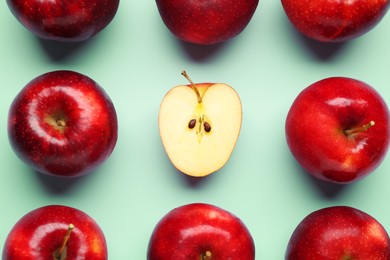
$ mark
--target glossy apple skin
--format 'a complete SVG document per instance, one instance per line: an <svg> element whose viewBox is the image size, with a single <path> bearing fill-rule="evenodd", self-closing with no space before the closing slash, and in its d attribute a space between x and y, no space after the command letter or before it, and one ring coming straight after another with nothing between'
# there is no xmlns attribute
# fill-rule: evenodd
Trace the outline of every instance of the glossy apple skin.
<svg viewBox="0 0 390 260"><path fill-rule="evenodd" d="M374 218L366 213L354 208L346 206L334 206L315 211L304 218L294 231L288 244L285 256L285 260L331 260L335 259L364 260L370 259L383 260L390 260L390 252L389 237L383 226Z"/></svg>
<svg viewBox="0 0 390 260"><path fill-rule="evenodd" d="M295 99L287 115L285 127L287 143L294 157L308 173L320 179L332 182L345 184L356 181L366 176L376 169L384 158L388 150L390 133L388 108L384 100L375 89L363 82L355 79L342 77L333 77L318 81L303 90ZM346 135L345 130L362 126L370 122L374 121L375 125L364 131L351 135Z"/></svg>
<svg viewBox="0 0 390 260"><path fill-rule="evenodd" d="M349 40L361 36L369 31L378 24L387 12L389 7L389 0L380 0L376 1L368 0L280 0L287 16L293 25L302 33L308 37L323 42L340 42Z"/></svg>
<svg viewBox="0 0 390 260"><path fill-rule="evenodd" d="M156 226L149 241L147 256L147 260L197 260L202 259L225 260L230 259L251 260L255 260L255 248L253 240L248 230L242 221L231 213L213 205L201 203L194 203L181 206L172 210L162 218ZM202 258L207 252L211 253L211 258Z"/></svg>
<svg viewBox="0 0 390 260"><path fill-rule="evenodd" d="M108 259L108 253L106 241L103 232L96 222L88 215L82 211L71 207L59 205L48 205L34 210L28 213L19 220L14 226L7 237L3 249L2 260L39 260L48 259L53 260L53 253L60 248L70 224L75 226L68 241L66 249L67 256L64 260L81 259L85 259L104 260Z"/></svg>
<svg viewBox="0 0 390 260"><path fill-rule="evenodd" d="M8 135L11 146L20 159L37 171L46 174L67 177L74 177L83 175L92 171L106 160L112 152L116 144L118 127L116 112L112 101L103 89L92 79L82 74L72 71L52 71L39 76L28 83L15 98L10 107L8 121ZM57 124L57 120L62 120L62 127Z"/></svg>
<svg viewBox="0 0 390 260"><path fill-rule="evenodd" d="M119 4L119 0L29 0L7 0L8 5L12 13L22 25L37 36L44 39L59 41L76 42L87 40L104 29L113 19L117 11Z"/></svg>
<svg viewBox="0 0 390 260"><path fill-rule="evenodd" d="M187 42L205 45L214 44L224 42L240 34L246 27L249 23L258 5L259 0L156 0L156 2L161 18L169 30L178 38Z"/></svg>

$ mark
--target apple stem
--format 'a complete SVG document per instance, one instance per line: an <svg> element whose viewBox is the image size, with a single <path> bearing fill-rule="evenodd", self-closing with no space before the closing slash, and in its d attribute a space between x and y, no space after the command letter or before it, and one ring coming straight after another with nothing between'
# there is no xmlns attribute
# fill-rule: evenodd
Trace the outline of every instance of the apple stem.
<svg viewBox="0 0 390 260"><path fill-rule="evenodd" d="M201 97L199 92L193 81L192 81L186 72L186 71L183 70L181 74L190 82L191 87L194 91L196 94L198 101L198 103L202 103L202 97Z"/></svg>
<svg viewBox="0 0 390 260"><path fill-rule="evenodd" d="M206 251L206 252L202 254L202 256L201 260L211 260L212 254L210 251Z"/></svg>
<svg viewBox="0 0 390 260"><path fill-rule="evenodd" d="M355 127L350 129L344 130L344 132L346 135L350 135L362 132L367 130L376 124L375 123L374 121L370 121L369 123L359 127Z"/></svg>
<svg viewBox="0 0 390 260"><path fill-rule="evenodd" d="M73 224L69 224L67 232L64 238L60 248L58 250L58 255L60 258L63 253L67 243L74 228L74 225Z"/></svg>

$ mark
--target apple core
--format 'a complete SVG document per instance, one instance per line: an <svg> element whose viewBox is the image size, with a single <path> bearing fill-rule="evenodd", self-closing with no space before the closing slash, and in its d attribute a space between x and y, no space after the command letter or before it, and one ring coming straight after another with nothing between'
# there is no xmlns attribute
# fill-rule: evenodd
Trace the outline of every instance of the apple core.
<svg viewBox="0 0 390 260"><path fill-rule="evenodd" d="M206 116L205 110L203 105L202 102L202 98L197 87L185 71L182 71L182 75L190 82L190 86L194 91L197 97L198 103L196 110L196 119L191 119L188 124L188 128L193 130L198 122L198 128L196 131L196 135L199 143L201 142L204 132L209 134L211 130L211 126L209 122L210 121Z"/></svg>

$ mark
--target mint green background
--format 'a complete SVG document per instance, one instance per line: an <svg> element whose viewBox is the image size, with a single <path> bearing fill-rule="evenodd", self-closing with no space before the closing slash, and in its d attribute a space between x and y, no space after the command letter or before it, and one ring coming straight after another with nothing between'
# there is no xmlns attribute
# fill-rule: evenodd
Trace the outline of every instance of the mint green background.
<svg viewBox="0 0 390 260"><path fill-rule="evenodd" d="M81 44L58 44L39 40L23 28L12 15L4 0L0 4L0 92L0 184L0 246L4 243L7 234L18 219L31 210L47 204L63 204L79 208L93 217L105 232L111 259L145 259L149 237L157 221L172 208L191 202L206 202L225 208L240 217L252 233L256 246L256 259L282 259L291 233L302 218L314 210L330 205L347 205L359 208L372 215L390 230L389 188L390 176L390 158L388 157L372 175L352 185L342 186L323 183L307 176L292 158L285 141L284 132L284 121L292 101L303 88L320 79L331 76L349 76L365 81L374 87L390 102L389 78L390 58L389 47L390 15L386 16L376 28L364 36L344 44L321 44L302 38L290 25L279 1L261 0L252 21L243 33L227 43L215 46L195 46L183 43L173 37L162 22L154 1L138 1L122 0L116 17L104 31L89 41ZM74 70L88 75L105 88L115 104L119 120L119 139L115 150L107 162L95 172L79 179L65 180L36 174L18 160L9 146L6 125L8 109L14 97L25 84L40 74L57 69ZM230 160L222 170L202 179L190 178L176 171L169 161L160 140L157 119L160 103L165 93L173 86L186 83L180 73L185 68L194 81L224 82L234 87L242 99L244 116L241 134Z"/></svg>

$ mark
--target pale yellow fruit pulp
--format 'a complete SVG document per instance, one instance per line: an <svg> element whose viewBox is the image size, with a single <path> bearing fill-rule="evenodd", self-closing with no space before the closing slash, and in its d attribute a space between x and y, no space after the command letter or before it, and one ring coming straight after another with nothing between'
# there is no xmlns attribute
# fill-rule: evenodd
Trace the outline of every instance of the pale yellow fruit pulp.
<svg viewBox="0 0 390 260"><path fill-rule="evenodd" d="M236 144L240 132L242 120L242 105L238 94L233 88L225 84L218 84L204 83L195 85L199 92L203 102L199 103L195 92L190 86L186 85L178 86L171 89L165 96L161 104L159 116L159 126L161 139L169 158L175 167L180 171L191 176L202 177L210 174L218 170L226 164ZM209 132L205 131L204 125L198 122L208 122L211 128ZM197 122L194 128L190 129L189 126L190 119L196 119Z"/></svg>

